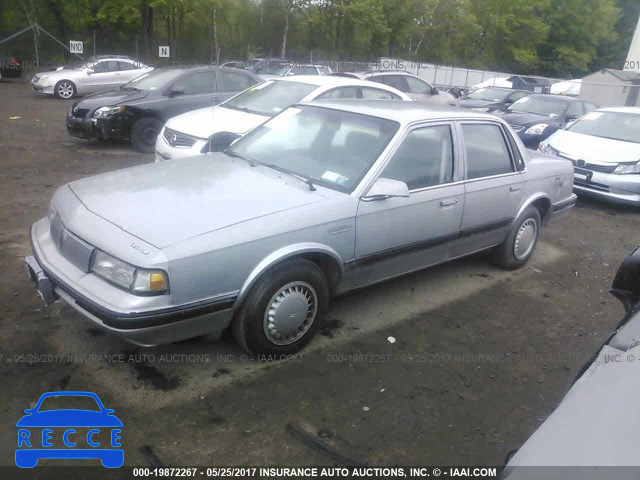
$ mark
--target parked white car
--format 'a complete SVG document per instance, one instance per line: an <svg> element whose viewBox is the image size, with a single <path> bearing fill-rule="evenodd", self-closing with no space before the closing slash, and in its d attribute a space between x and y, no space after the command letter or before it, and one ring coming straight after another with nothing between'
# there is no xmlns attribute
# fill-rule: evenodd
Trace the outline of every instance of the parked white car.
<svg viewBox="0 0 640 480"><path fill-rule="evenodd" d="M38 93L49 94L61 99L68 99L78 95L84 95L112 89L118 87L143 74L150 72L153 68L128 57L116 56L108 56L78 64L70 68L64 68L53 71L37 73L32 79L31 83L34 90Z"/></svg>
<svg viewBox="0 0 640 480"><path fill-rule="evenodd" d="M156 161L189 157L211 150L209 139L214 134L224 133L239 137L276 115L291 105L299 102L323 99L380 99L412 101L409 96L390 86L355 79L317 75L313 76L299 76L270 80L249 88L220 105L196 110L168 119L156 142Z"/></svg>
<svg viewBox="0 0 640 480"><path fill-rule="evenodd" d="M574 166L574 190L578 193L602 198L616 203L640 206L640 107L618 107L600 109L586 114L562 130L557 131L539 144L539 151L570 160Z"/></svg>

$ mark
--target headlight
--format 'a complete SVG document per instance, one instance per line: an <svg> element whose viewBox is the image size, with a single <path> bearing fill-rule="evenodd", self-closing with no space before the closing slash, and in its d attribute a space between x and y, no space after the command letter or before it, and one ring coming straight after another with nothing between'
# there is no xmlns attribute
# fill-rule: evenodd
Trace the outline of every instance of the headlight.
<svg viewBox="0 0 640 480"><path fill-rule="evenodd" d="M548 126L548 124L542 123L541 124L537 124L529 128L525 131L525 134L538 135L542 134L544 131Z"/></svg>
<svg viewBox="0 0 640 480"><path fill-rule="evenodd" d="M491 111L491 109L487 107L472 107L472 109L478 111L483 112L487 112Z"/></svg>
<svg viewBox="0 0 640 480"><path fill-rule="evenodd" d="M112 115L123 112L125 108L124 105L119 105L117 106L108 106L99 108L93 113L92 118L106 118Z"/></svg>
<svg viewBox="0 0 640 480"><path fill-rule="evenodd" d="M558 156L559 152L559 151L552 147L549 143L543 143L545 142L539 144L538 150L542 152L543 153L551 155Z"/></svg>
<svg viewBox="0 0 640 480"><path fill-rule="evenodd" d="M161 270L150 270L138 268L98 250L96 250L93 256L91 266L91 271L112 283L136 293L151 294L163 294L168 293L168 280L165 272Z"/></svg>
<svg viewBox="0 0 640 480"><path fill-rule="evenodd" d="M631 164L625 163L619 164L615 169L613 173L616 174L640 174L640 162Z"/></svg>

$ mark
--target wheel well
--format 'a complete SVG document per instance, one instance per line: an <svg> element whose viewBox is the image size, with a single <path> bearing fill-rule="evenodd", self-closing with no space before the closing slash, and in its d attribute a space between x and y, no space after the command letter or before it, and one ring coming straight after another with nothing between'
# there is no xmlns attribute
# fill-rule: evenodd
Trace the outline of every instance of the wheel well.
<svg viewBox="0 0 640 480"><path fill-rule="evenodd" d="M288 259L303 258L316 264L324 273L327 279L330 289L333 291L341 277L341 270L337 261L331 256L327 254L316 252L311 253L306 253L292 257Z"/></svg>
<svg viewBox="0 0 640 480"><path fill-rule="evenodd" d="M549 199L545 198L540 198L533 202L531 205L538 209L543 224L546 224L549 218L551 211L551 203Z"/></svg>

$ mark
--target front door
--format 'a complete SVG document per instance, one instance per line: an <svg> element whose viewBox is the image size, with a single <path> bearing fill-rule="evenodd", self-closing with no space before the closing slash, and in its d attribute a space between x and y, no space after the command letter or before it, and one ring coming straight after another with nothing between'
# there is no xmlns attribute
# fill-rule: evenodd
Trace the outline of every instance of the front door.
<svg viewBox="0 0 640 480"><path fill-rule="evenodd" d="M464 205L464 185L456 180L461 174L453 140L452 127L448 124L415 127L406 136L379 177L401 181L407 184L410 194L408 198L392 198L369 200L364 196L360 201L357 214L354 277L354 287L368 284L441 262L449 258L453 244L459 237Z"/></svg>

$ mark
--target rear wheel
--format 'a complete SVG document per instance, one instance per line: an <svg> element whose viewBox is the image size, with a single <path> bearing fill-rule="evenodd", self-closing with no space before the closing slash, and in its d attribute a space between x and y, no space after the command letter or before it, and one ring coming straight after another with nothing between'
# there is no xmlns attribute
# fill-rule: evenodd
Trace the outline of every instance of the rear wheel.
<svg viewBox="0 0 640 480"><path fill-rule="evenodd" d="M502 244L496 247L494 251L494 258L496 263L501 267L508 270L513 270L521 267L526 264L533 254L538 240L541 222L540 212L535 207L529 206L524 211L516 220L513 225L512 229Z"/></svg>
<svg viewBox="0 0 640 480"><path fill-rule="evenodd" d="M324 273L316 264L304 259L298 259L281 263L270 270L251 288L233 323L233 333L239 344L248 352L254 354L281 355L295 353L306 345L322 325L329 301L329 290Z"/></svg>
<svg viewBox="0 0 640 480"><path fill-rule="evenodd" d="M156 140L164 124L159 120L155 118L146 117L140 119L135 122L131 130L130 139L133 146L138 152L145 153L154 153L155 149Z"/></svg>
<svg viewBox="0 0 640 480"><path fill-rule="evenodd" d="M76 87L74 83L68 80L62 80L57 82L54 88L54 94L57 98L62 99L67 99L71 98L76 95L77 91Z"/></svg>

